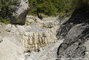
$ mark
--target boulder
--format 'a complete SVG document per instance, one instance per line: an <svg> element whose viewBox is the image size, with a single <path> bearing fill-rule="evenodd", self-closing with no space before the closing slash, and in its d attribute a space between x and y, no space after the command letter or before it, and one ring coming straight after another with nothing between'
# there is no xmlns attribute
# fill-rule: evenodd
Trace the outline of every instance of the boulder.
<svg viewBox="0 0 89 60"><path fill-rule="evenodd" d="M29 8L29 5L28 0L19 0L15 6L14 4L15 12L13 14L14 17L11 17L11 23L16 24L21 24L21 25L25 24L26 16L28 12Z"/></svg>

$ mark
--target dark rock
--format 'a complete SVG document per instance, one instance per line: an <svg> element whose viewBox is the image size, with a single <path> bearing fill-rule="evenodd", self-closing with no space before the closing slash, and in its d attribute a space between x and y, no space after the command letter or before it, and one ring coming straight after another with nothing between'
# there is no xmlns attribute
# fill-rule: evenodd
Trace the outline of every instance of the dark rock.
<svg viewBox="0 0 89 60"><path fill-rule="evenodd" d="M75 10L70 18L66 20L65 18L63 22L62 23L61 25L60 23L60 27L57 34L57 38L58 36L62 36L64 38L67 34L70 29L75 25L83 23L89 23L89 6L84 5L84 6L81 7Z"/></svg>
<svg viewBox="0 0 89 60"><path fill-rule="evenodd" d="M57 54L59 58L65 57L66 58L73 58L84 57L85 52L86 50L84 46L83 47L83 43L87 41L86 39L88 39L89 37L88 38L89 34L89 24L79 24L77 25L76 25L72 28L71 28L65 38L64 42L59 46ZM86 30L87 30L87 31L86 32Z"/></svg>
<svg viewBox="0 0 89 60"><path fill-rule="evenodd" d="M38 15L38 18L42 20L43 18L43 16L42 15Z"/></svg>
<svg viewBox="0 0 89 60"><path fill-rule="evenodd" d="M20 24L21 25L25 24L26 16L28 12L29 8L29 4L28 0L18 0L17 5L14 5L15 12L13 13L14 15L9 19L11 19L11 23L16 24Z"/></svg>
<svg viewBox="0 0 89 60"><path fill-rule="evenodd" d="M84 58L85 57L86 47L85 45L84 47L84 43L88 41L86 40L89 40L89 7L88 6L84 7L85 6L81 7L78 9L76 9L70 19L63 23L61 25L58 33L57 36L60 36L65 39L64 40L63 42L59 47L57 52L58 60L63 60L61 58L69 58L69 60L72 60L72 58L81 58L79 57ZM67 59L63 59L65 60Z"/></svg>
<svg viewBox="0 0 89 60"><path fill-rule="evenodd" d="M67 34L69 30L70 30L72 26L73 26L75 25L71 23L69 24L61 25L59 29L58 30L57 37L59 40L59 37L64 38Z"/></svg>

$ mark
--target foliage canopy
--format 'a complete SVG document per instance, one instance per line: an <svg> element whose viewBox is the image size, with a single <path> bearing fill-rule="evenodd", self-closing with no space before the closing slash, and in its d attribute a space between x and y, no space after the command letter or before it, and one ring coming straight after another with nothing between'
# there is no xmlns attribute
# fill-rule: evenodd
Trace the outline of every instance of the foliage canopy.
<svg viewBox="0 0 89 60"><path fill-rule="evenodd" d="M49 16L54 15L65 14L69 12L71 12L75 9L82 5L84 5L82 4L88 2L88 0L29 0L29 4L30 8L29 14L33 14L34 15L38 13L36 12L42 13Z"/></svg>
<svg viewBox="0 0 89 60"><path fill-rule="evenodd" d="M18 0L0 0L0 21L5 23L8 23L9 19L12 15L15 9L14 9L13 5L15 5L16 4ZM4 20L5 21L3 21L3 20Z"/></svg>
<svg viewBox="0 0 89 60"><path fill-rule="evenodd" d="M54 16L61 15L59 16L69 15L72 13L70 12L74 12L72 11L79 7L85 5L83 4L88 4L89 2L89 0L29 0L29 5L30 9L29 10L29 14L33 15L37 15L37 13L38 13L49 16ZM15 9L14 8L14 7L12 6L16 4L18 0L0 0L0 21L3 21L3 19L8 20L10 16L11 18L12 16L12 15Z"/></svg>

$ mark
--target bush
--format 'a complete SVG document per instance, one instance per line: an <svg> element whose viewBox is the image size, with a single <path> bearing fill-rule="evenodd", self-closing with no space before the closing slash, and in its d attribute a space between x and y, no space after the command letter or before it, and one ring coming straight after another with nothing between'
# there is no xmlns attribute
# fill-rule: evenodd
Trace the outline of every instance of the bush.
<svg viewBox="0 0 89 60"><path fill-rule="evenodd" d="M57 9L53 3L52 0L29 0L29 5L30 7L29 14L37 15L37 13L40 13L46 15L50 15L48 16L52 15L56 15Z"/></svg>
<svg viewBox="0 0 89 60"><path fill-rule="evenodd" d="M14 9L15 11L14 7L11 6L15 5L18 0L0 0L0 21L6 23L8 23L8 21L13 15Z"/></svg>
<svg viewBox="0 0 89 60"><path fill-rule="evenodd" d="M71 13L72 12L77 8L78 8L85 3L88 3L89 1L89 0L29 0L29 4L30 8L29 14L36 15L37 15L37 12L43 14L50 16L53 15L64 15L70 12Z"/></svg>
<svg viewBox="0 0 89 60"><path fill-rule="evenodd" d="M10 20L4 19L1 17L0 18L0 22L7 24L10 24Z"/></svg>

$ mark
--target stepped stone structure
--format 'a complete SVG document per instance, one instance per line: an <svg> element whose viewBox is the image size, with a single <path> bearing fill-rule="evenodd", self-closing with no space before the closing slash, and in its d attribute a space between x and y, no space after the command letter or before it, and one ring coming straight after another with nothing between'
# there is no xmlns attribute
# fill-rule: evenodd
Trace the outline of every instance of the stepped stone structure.
<svg viewBox="0 0 89 60"><path fill-rule="evenodd" d="M59 27L58 26L58 21L56 20L51 21L39 20L37 17L29 16L27 18L26 24L22 26L20 25L14 25L8 24L8 25L1 23L0 24L0 39L1 37L0 42L0 49L3 49L1 50L0 51L1 51L0 54L1 55L3 56L0 56L0 60L17 60L15 59L19 60L27 58L24 56L22 56L26 53L24 52L29 52L34 51L38 52L42 50L41 48L46 47L44 46L49 46L55 43L56 42L57 42L56 32ZM21 59L20 57L21 55ZM5 49L6 48L8 49ZM27 54L26 55L27 57Z"/></svg>

